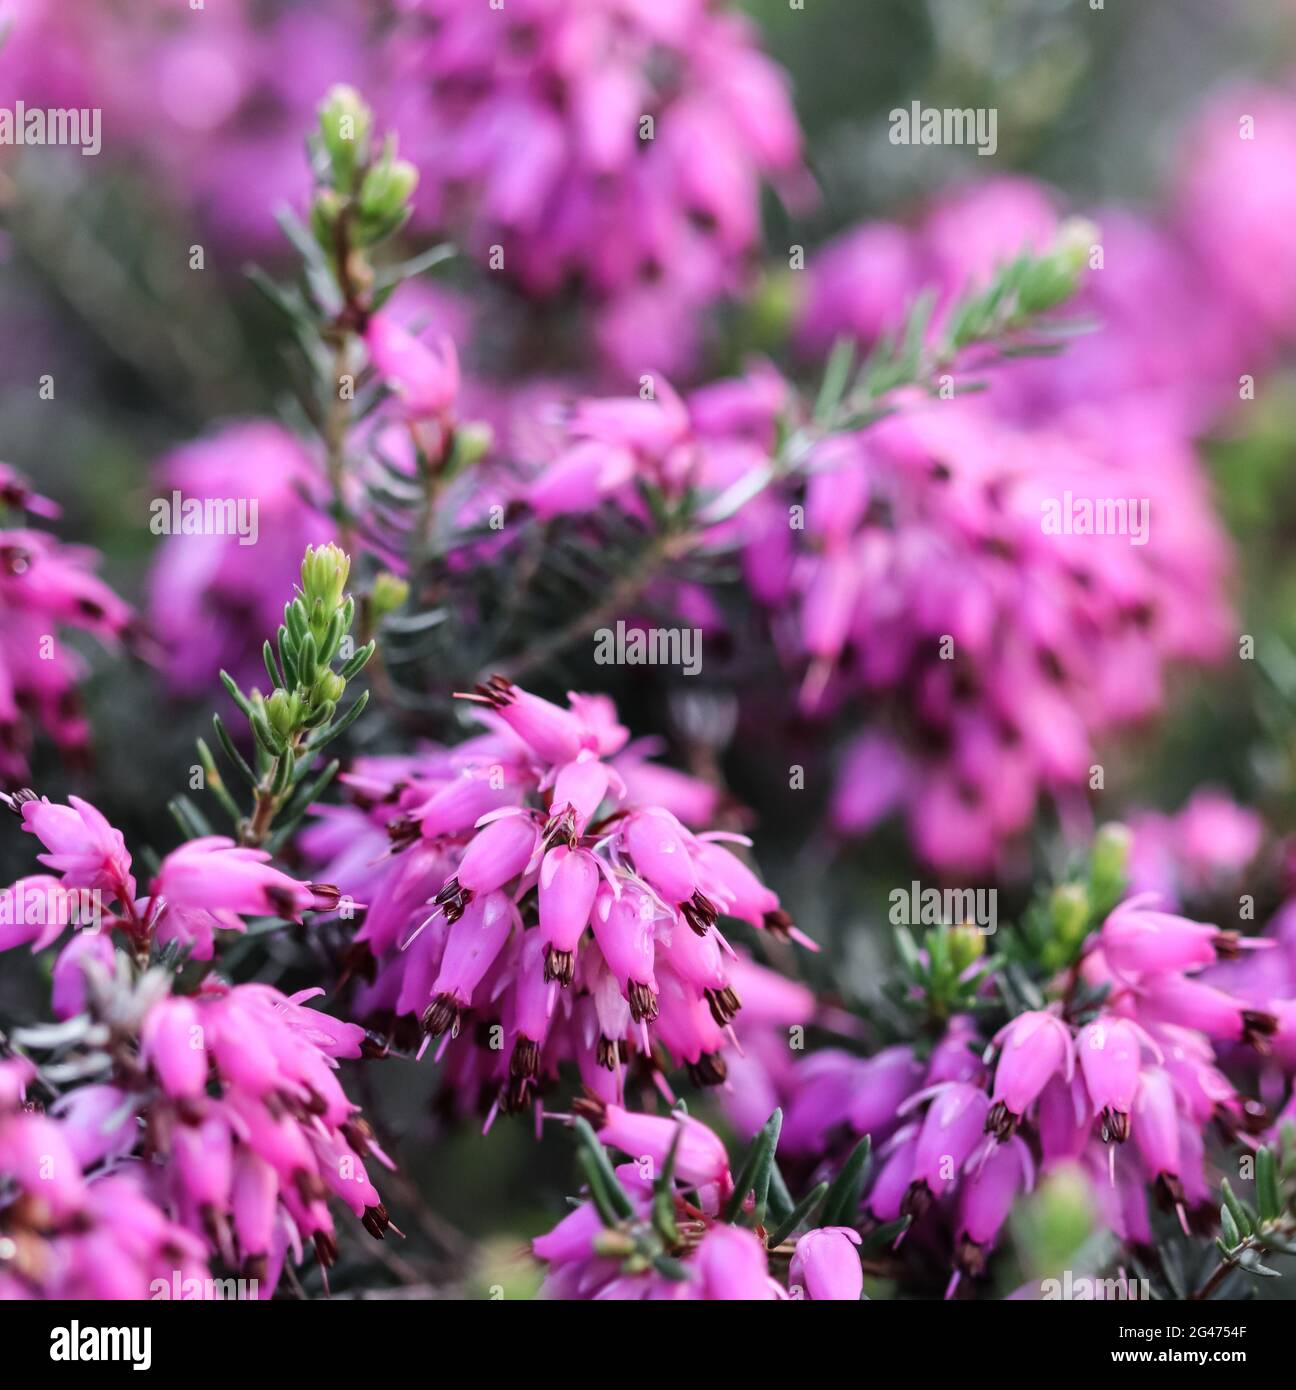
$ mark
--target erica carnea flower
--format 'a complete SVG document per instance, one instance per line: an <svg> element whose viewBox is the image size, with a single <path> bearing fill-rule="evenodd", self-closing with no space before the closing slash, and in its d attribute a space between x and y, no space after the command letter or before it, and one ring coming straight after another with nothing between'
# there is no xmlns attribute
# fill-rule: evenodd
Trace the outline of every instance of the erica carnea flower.
<svg viewBox="0 0 1296 1390"><path fill-rule="evenodd" d="M826 1181L795 1210L787 1209L776 1219L766 1211L781 1114L776 1111L760 1132L741 1171L743 1184L735 1189L723 1143L707 1127L677 1111L668 1117L630 1114L615 1106L585 1105L599 1131L583 1128L581 1157L588 1179L588 1196L549 1233L533 1241L533 1252L548 1265L541 1297L560 1299L755 1301L798 1299L856 1301L862 1293L861 1235L851 1227L827 1225L810 1229L793 1242L794 1232L816 1212L834 1211L858 1198L859 1165L848 1165L831 1189ZM614 1168L598 1140L632 1156L632 1161Z"/></svg>
<svg viewBox="0 0 1296 1390"><path fill-rule="evenodd" d="M859 1233L850 1227L831 1227L812 1230L798 1239L789 1270L789 1280L794 1289L803 1289L806 1297L815 1301L859 1301L863 1287L863 1273L856 1248L862 1243Z"/></svg>
<svg viewBox="0 0 1296 1390"><path fill-rule="evenodd" d="M1220 891L1230 891L1257 856L1265 836L1259 815L1216 789L1202 787L1173 815L1145 812L1127 818L1132 837L1129 870L1133 891L1156 893L1162 903L1173 906Z"/></svg>
<svg viewBox="0 0 1296 1390"><path fill-rule="evenodd" d="M386 1210L366 1171L367 1158L390 1164L337 1079L338 1059L359 1057L365 1032L306 1006L315 989L288 996L267 984L228 985L210 976L194 995L169 994L163 971L147 970L134 983L111 954L86 981L83 1071L100 1079L61 1098L48 1115L0 1112L0 1161L21 1190L18 1203L0 1207L0 1230L20 1240L19 1276L41 1292L86 1288L88 1297L145 1297L127 1281L159 1269L162 1277L211 1265L240 1272L267 1299L273 1292L286 1259L308 1241L326 1267L337 1255L330 1199L339 1198L377 1239L389 1228ZM99 1221L107 1225L98 1269L78 1271L46 1264L61 1249L63 1236L90 1237ZM137 1241L113 1225L144 1221L154 1243Z"/></svg>
<svg viewBox="0 0 1296 1390"><path fill-rule="evenodd" d="M523 0L506 10L468 10L450 0L405 0L405 22L392 30L388 76L396 97L394 119L421 168L421 215L426 222L463 236L471 250L534 297L551 298L577 278L598 307L595 331L599 350L628 373L648 358L672 370L693 358L698 310L742 285L745 257L758 240L760 181L773 179L787 196L804 195L799 133L782 72L758 50L748 23L730 9L693 0L654 13L624 0L601 0L576 8Z"/></svg>
<svg viewBox="0 0 1296 1390"><path fill-rule="evenodd" d="M661 780L634 753L609 701L575 694L560 706L496 676L471 694L490 730L452 749L359 766L349 780L362 809L330 815L306 832L302 843L352 897L369 904L355 939L354 963L374 976L357 1000L362 1013L405 1037L404 1015L441 1041L448 1085L469 1103L517 1111L553 1080L562 1061L575 1061L584 1084L604 1103L621 1104L631 1061L649 1064L658 1043L699 1082L724 1081L734 1019L743 1004L729 964L738 960L718 925L726 915L784 937L799 936L773 894L721 837L684 822L709 803L687 779ZM639 804L629 790L636 784L667 804Z"/></svg>
<svg viewBox="0 0 1296 1390"><path fill-rule="evenodd" d="M121 832L115 829L97 809L80 798L71 796L68 805L53 804L44 798L24 799L19 806L24 830L37 838L47 851L37 859L59 873L65 886L74 889L97 890L126 905L133 905L135 880L131 873L131 859Z"/></svg>
<svg viewBox="0 0 1296 1390"><path fill-rule="evenodd" d="M139 950L176 943L198 960L212 960L216 930L243 932L247 918L276 917L299 922L304 911L333 911L340 899L333 885L301 882L271 864L269 854L217 835L187 841L163 858L146 897L138 897L131 857L122 834L91 804L73 795L66 806L27 792L12 798L26 832L36 837L46 851L36 858L57 874L24 878L0 893L0 950L26 943L38 951L56 940L67 926L89 928L95 937L80 932L65 949L55 975L57 985L60 967L67 973L69 1001L81 998L75 982L90 940L100 939L111 958L110 932L119 931Z"/></svg>
<svg viewBox="0 0 1296 1390"><path fill-rule="evenodd" d="M133 631L133 614L126 604L93 573L94 553L62 544L44 532L13 525L10 511L48 518L58 516L58 508L34 492L17 472L0 464L0 516L11 528L0 527L0 785L18 785L27 777L29 752L36 733L45 733L68 759L84 758L91 734L80 707L75 686L84 673L84 661L62 643L59 634L67 630L83 630L112 645Z"/></svg>
<svg viewBox="0 0 1296 1390"><path fill-rule="evenodd" d="M1064 355L1006 364L989 396L944 401L822 443L804 494L806 525L791 556L766 546L764 599L797 614L804 708L830 714L867 699L870 724L856 735L839 783L833 818L848 834L866 832L888 814L900 814L921 857L944 867L978 871L995 864L1004 843L1028 825L1040 795L1069 808L1083 796L1097 738L1162 706L1165 673L1177 663L1209 663L1222 657L1230 625L1224 586L1229 564L1226 542L1210 511L1192 438L1233 399L1237 372L1248 370L1209 297L1199 293L1200 268L1180 237L1119 212L1101 217L1106 264L1123 270L1084 277L1073 307L1093 314L1100 327ZM938 296L928 336L944 335L959 296L1026 251L1042 255L1066 232L1052 193L1023 179L998 179L958 189L936 202L914 228L870 223L826 249L812 266L800 333L816 353L844 335L868 346L898 328L920 289ZM1075 520L1113 496L1146 498L1148 526L1144 533ZM880 693L896 697L894 716L872 722Z"/></svg>
<svg viewBox="0 0 1296 1390"><path fill-rule="evenodd" d="M1291 973L1281 928L1270 938L1247 938L1164 911L1149 893L1120 897L1126 837L1112 828L1099 835L1084 876L1051 889L1032 926L1008 949L1039 975L1039 1006L1028 1007L992 960L941 997L931 961L954 952L955 928L938 928L915 955L907 987L894 993L929 1022L917 1043L897 1043L868 1058L832 1048L769 1073L773 1095L789 1108L782 1134L785 1171L813 1173L868 1135L877 1157L850 1224L855 1232L901 1232L890 1257L897 1277L920 1275L918 1264L906 1271L904 1250L916 1239L929 1269L932 1247L944 1250L952 1270L951 1295L967 1280L983 1278L1014 1202L1034 1186L1036 1174L1080 1173L1109 1228L1131 1248L1154 1244L1149 1202L1168 1208L1184 1228L1212 1221L1213 1173L1230 1145L1252 1146L1272 1117L1239 1087L1247 1059L1234 1043L1289 1069L1295 1061ZM992 1034L983 1020L1007 1017Z"/></svg>
<svg viewBox="0 0 1296 1390"><path fill-rule="evenodd" d="M1000 1049L986 1125L1002 1140L1012 1134L1025 1111L1038 1097L1054 1074L1062 1072L1066 1082L1070 1083L1074 1066L1074 1053L1070 1031L1060 1018L1044 1012L1030 1011L1020 1015L1004 1028L994 1041Z"/></svg>
<svg viewBox="0 0 1296 1390"><path fill-rule="evenodd" d="M50 1113L42 1112L28 1093L35 1071L24 1059L0 1060L0 1265L0 1299L147 1299L155 1294L155 1280L170 1286L177 1276L201 1297L209 1287L206 1241L171 1217L154 1198L149 1165L124 1158L137 1139L137 1125L124 1093L108 1086L84 1087Z"/></svg>
<svg viewBox="0 0 1296 1390"><path fill-rule="evenodd" d="M303 444L281 426L267 422L233 424L206 438L183 446L164 458L156 472L162 495L154 503L153 530L162 538L150 577L149 622L164 650L168 683L179 693L192 696L210 689L220 669L229 670L239 681L253 680L261 670L260 645L282 622L284 595L290 592L306 546L332 541L336 528L322 508L322 473Z"/></svg>
<svg viewBox="0 0 1296 1390"><path fill-rule="evenodd" d="M287 1251L308 1240L325 1266L336 1257L336 1242L328 1198L340 1198L378 1239L389 1226L386 1210L365 1169L365 1158L388 1161L336 1078L337 1059L360 1056L364 1030L321 1014L303 1002L319 990L288 996L264 985L215 986L191 998L163 998L143 1015L139 1058L159 1087L146 1109L150 1125L170 1139L162 1188L182 1222L209 1239L222 1260L273 1289Z"/></svg>

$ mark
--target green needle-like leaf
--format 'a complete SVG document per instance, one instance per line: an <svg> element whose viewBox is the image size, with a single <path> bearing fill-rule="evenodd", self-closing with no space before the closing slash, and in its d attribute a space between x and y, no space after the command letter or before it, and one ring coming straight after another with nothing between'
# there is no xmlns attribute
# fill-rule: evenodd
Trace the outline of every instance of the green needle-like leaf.
<svg viewBox="0 0 1296 1390"><path fill-rule="evenodd" d="M614 1212L619 1219L628 1219L633 1213L633 1205L616 1175L606 1150L587 1121L578 1117L573 1125L581 1145L581 1153L591 1159L599 1177L599 1182Z"/></svg>
<svg viewBox="0 0 1296 1390"><path fill-rule="evenodd" d="M871 1136L865 1135L854 1148L831 1187L823 1208L822 1224L829 1226L854 1226L857 1220L859 1206L871 1159Z"/></svg>
<svg viewBox="0 0 1296 1390"><path fill-rule="evenodd" d="M756 1190L756 1216L758 1225L763 1219L764 1208L768 1195L770 1174L782 1121L782 1109L776 1109L751 1144L735 1183L734 1191L725 1209L725 1221L735 1222L742 1211L745 1198L749 1192Z"/></svg>
<svg viewBox="0 0 1296 1390"><path fill-rule="evenodd" d="M773 1249L782 1243L804 1222L808 1222L811 1214L830 1189L827 1180L821 1182L813 1189L794 1207L792 1211L771 1230L767 1237L767 1247Z"/></svg>

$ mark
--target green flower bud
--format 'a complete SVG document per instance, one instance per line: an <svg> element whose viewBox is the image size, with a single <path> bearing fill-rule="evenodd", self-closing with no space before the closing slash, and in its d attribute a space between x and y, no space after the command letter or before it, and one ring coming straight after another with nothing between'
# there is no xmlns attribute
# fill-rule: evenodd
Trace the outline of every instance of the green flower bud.
<svg viewBox="0 0 1296 1390"><path fill-rule="evenodd" d="M1026 313L1035 313L1055 307L1073 294L1088 263L1089 252L1098 234L1097 229L1091 222L1076 218L1063 223L1049 253L1027 269L1018 291L1019 308Z"/></svg>
<svg viewBox="0 0 1296 1390"><path fill-rule="evenodd" d="M290 738L295 730L299 719L299 704L295 695L291 695L283 689L277 689L266 703L266 715L273 730L286 740Z"/></svg>
<svg viewBox="0 0 1296 1390"><path fill-rule="evenodd" d="M331 703L335 705L344 692L346 683L338 673L330 671L324 671L320 676L312 689L312 703L317 706L324 703Z"/></svg>
<svg viewBox="0 0 1296 1390"><path fill-rule="evenodd" d="M454 474L479 462L488 452L494 441L493 429L485 422L473 421L456 428L451 470Z"/></svg>
<svg viewBox="0 0 1296 1390"><path fill-rule="evenodd" d="M319 126L322 143L330 164L334 189L349 193L355 171L367 160L369 139L372 127L372 112L356 90L349 86L340 84L332 87L319 107Z"/></svg>
<svg viewBox="0 0 1296 1390"><path fill-rule="evenodd" d="M1058 886L1049 899L1049 918L1053 939L1062 947L1061 958L1066 959L1080 943L1085 935L1090 915L1089 895L1083 884L1069 883Z"/></svg>
<svg viewBox="0 0 1296 1390"><path fill-rule="evenodd" d="M340 547L330 543L318 548L308 546L301 566L301 582L302 594L313 628L321 612L325 629L334 611L342 604L350 566L350 558Z"/></svg>
<svg viewBox="0 0 1296 1390"><path fill-rule="evenodd" d="M948 942L950 961L956 972L960 974L985 954L985 934L974 925L964 924L950 928Z"/></svg>
<svg viewBox="0 0 1296 1390"><path fill-rule="evenodd" d="M1106 914L1124 895L1127 882L1127 868L1132 838L1128 827L1118 823L1109 823L1100 827L1095 835L1091 855L1090 885L1096 911Z"/></svg>
<svg viewBox="0 0 1296 1390"><path fill-rule="evenodd" d="M325 251L330 252L335 248L335 227L344 205L344 200L336 191L327 188L318 190L311 204L310 219L311 232L316 241Z"/></svg>
<svg viewBox="0 0 1296 1390"><path fill-rule="evenodd" d="M373 617L378 621L403 606L409 597L409 586L406 581L386 571L382 571L375 577L370 598L370 606Z"/></svg>
<svg viewBox="0 0 1296 1390"><path fill-rule="evenodd" d="M627 1258L635 1254L636 1247L633 1238L627 1233L618 1230L606 1229L596 1234L592 1243L594 1251L601 1256L609 1258Z"/></svg>
<svg viewBox="0 0 1296 1390"><path fill-rule="evenodd" d="M362 219L368 223L382 224L403 213L418 181L418 170L409 162L384 156L383 160L368 170L364 177L359 194L359 208Z"/></svg>

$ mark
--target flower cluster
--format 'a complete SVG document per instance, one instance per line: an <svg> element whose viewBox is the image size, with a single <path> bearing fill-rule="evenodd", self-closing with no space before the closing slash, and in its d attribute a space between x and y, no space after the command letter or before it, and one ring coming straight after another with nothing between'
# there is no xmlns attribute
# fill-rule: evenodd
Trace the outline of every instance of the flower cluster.
<svg viewBox="0 0 1296 1390"><path fill-rule="evenodd" d="M158 466L157 481L165 491L162 502L177 498L167 514L173 525L159 546L149 585L149 621L162 649L168 683L176 693L193 696L208 689L222 668L242 679L260 668L260 641L280 623L283 594L291 585L306 546L332 540L336 528L323 510L321 473L304 447L289 431L267 421L227 426L209 438L177 448Z"/></svg>
<svg viewBox="0 0 1296 1390"><path fill-rule="evenodd" d="M391 1165L336 1079L337 1059L360 1056L364 1030L304 1006L315 990L289 997L264 984L229 986L212 979L193 996L169 995L163 971L149 970L132 989L118 973L83 962L88 987L84 1040L94 1051L87 1072L110 1075L60 1095L48 1115L20 1107L22 1085L36 1075L24 1058L0 1063L5 1092L0 1110L0 1166L16 1189L0 1211L0 1230L13 1244L14 1258L0 1260L0 1285L27 1296L144 1298L156 1278L185 1289L197 1278L205 1289L208 1262L238 1271L254 1296L271 1297L288 1255L308 1240L326 1268L337 1256L329 1196L345 1202L375 1238L382 1238L391 1223L365 1168L366 1156Z"/></svg>
<svg viewBox="0 0 1296 1390"><path fill-rule="evenodd" d="M0 1291L0 1301L29 1298L142 1300L155 1295L159 1282L169 1290L176 1283L202 1294L209 1288L206 1241L168 1216L149 1194L148 1172L143 1164L120 1160L134 1145L137 1124L121 1093L109 1087L86 1088L47 1114L26 1099L36 1071L24 1058L0 1060Z"/></svg>
<svg viewBox="0 0 1296 1390"><path fill-rule="evenodd" d="M378 1240L390 1226L387 1211L364 1166L367 1156L392 1166L336 1078L337 1059L360 1057L365 1030L307 1007L303 1001L324 991L310 989L290 997L260 983L230 986L215 981L191 997L166 997L147 1009L140 1024L138 1062L153 1085L139 1105L160 1167L156 1182L166 1206L186 1228L206 1238L223 1263L256 1280L267 1298L277 1285L287 1253L309 1241L325 1268L336 1260L337 1242L328 1198L340 1199Z"/></svg>
<svg viewBox="0 0 1296 1390"><path fill-rule="evenodd" d="M45 851L38 859L51 873L26 877L0 893L0 950L24 944L39 952L74 927L52 966L52 1009L93 1055L77 1076L108 1076L62 1095L56 1108L60 1123L23 1115L9 1139L18 1155L73 1152L77 1166L54 1162L57 1189L31 1188L33 1200L48 1190L53 1206L14 1210L35 1234L57 1234L64 1219L120 1220L122 1253L97 1276L74 1276L62 1267L76 1247L58 1247L49 1280L32 1279L42 1291L80 1277L105 1279L98 1297L161 1268L186 1281L188 1265L207 1256L253 1280L266 1298L277 1284L287 1252L310 1240L324 1266L337 1255L327 1196L340 1197L379 1239L390 1223L362 1161L369 1155L388 1162L336 1079L337 1059L360 1057L365 1031L304 1005L319 989L286 996L267 984L229 985L209 975L192 994L168 993L168 972L149 959L212 961L218 932L243 932L248 918L301 920L303 911L337 908L337 890L296 880L271 864L268 853L215 835L188 841L163 858L146 897L140 897L124 838L94 806L74 796L66 806L23 792L9 800ZM94 1182L82 1192L82 1169L93 1169ZM143 972L132 982L130 960Z"/></svg>
<svg viewBox="0 0 1296 1390"><path fill-rule="evenodd" d="M1282 1042L1291 1006L1270 997L1261 1005L1207 976L1218 961L1270 943L1162 911L1144 894L1122 900L1084 942L1075 964L1055 982L1053 1002L1018 1009L989 1040L970 1014L955 1014L931 1047L900 1043L866 1059L836 1050L823 1051L795 1068L782 1143L791 1153L820 1154L864 1133L880 1146L880 1164L858 1214L861 1225L908 1221L924 1250L943 1243L958 1278L982 1276L1014 1200L1033 1185L1036 1170L1077 1169L1085 1174L1105 1222L1130 1249L1154 1244L1148 1190L1188 1228L1199 1215L1210 1223L1214 1171L1206 1140L1213 1123L1227 1142L1250 1143L1269 1123L1262 1107L1240 1094L1221 1068L1232 1043L1267 1054ZM1059 932L1073 935L1085 909L1065 890L1055 901Z"/></svg>
<svg viewBox="0 0 1296 1390"><path fill-rule="evenodd" d="M115 947L110 933L117 932L129 946L146 953L151 946L174 947L196 961L212 960L217 931L244 932L247 918L279 918L298 922L306 910L327 911L337 908L340 896L332 885L301 882L271 864L269 853L217 835L187 841L163 858L146 897L138 896L131 858L123 837L94 806L73 795L65 806L24 791L10 799L26 832L36 837L46 851L37 858L56 873L28 876L0 892L0 950L29 944L34 953L53 943L68 926L79 928L54 963L55 1013L62 1018L78 1013L85 1006L81 970L90 958L109 966Z"/></svg>
<svg viewBox="0 0 1296 1390"><path fill-rule="evenodd" d="M776 896L724 842L742 837L696 829L714 807L713 791L643 761L607 699L575 694L561 707L496 676L467 697L480 705L488 731L449 750L363 764L347 779L358 804L326 814L300 838L306 853L329 857L328 873L366 908L351 960L373 976L357 1001L363 1017L385 1018L398 1035L397 1019L414 1015L430 1037L444 1038L448 1083L464 1102L513 1112L527 1105L567 1059L576 1062L585 1085L608 1101L622 1101L631 1058L651 1063L659 1046L703 1084L725 1080L725 1050L740 1003L727 963L735 957L717 922L727 916L783 938L801 938Z"/></svg>
<svg viewBox="0 0 1296 1390"><path fill-rule="evenodd" d="M976 403L955 400L890 418L865 433L830 439L807 490L804 548L790 574L784 598L800 616L804 704L832 709L851 697L890 695L885 720L873 716L856 735L843 763L832 815L841 830L861 834L890 812L901 812L920 857L950 870L986 871L1000 859L1003 844L1029 826L1040 794L1050 794L1074 822L1095 774L1095 737L1154 715L1164 703L1167 674L1174 664L1219 661L1227 647L1230 617L1223 593L1228 554L1194 460L1181 438L1135 404L1103 422L1023 429ZM1106 533L1083 521L1113 504L1127 508L1130 523Z"/></svg>
<svg viewBox="0 0 1296 1390"><path fill-rule="evenodd" d="M765 1195L736 1190L723 1143L705 1124L679 1112L667 1117L627 1112L614 1104L583 1103L601 1142L632 1157L613 1169L597 1143L584 1150L591 1194L550 1232L532 1242L534 1253L549 1266L541 1297L561 1299L760 1301L803 1298L818 1301L859 1301L863 1287L859 1234L850 1226L820 1226L788 1241L799 1221L779 1221L779 1230L764 1225ZM756 1229L739 1223L754 1218Z"/></svg>
<svg viewBox="0 0 1296 1390"><path fill-rule="evenodd" d="M597 352L629 376L649 361L671 371L686 368L697 354L699 309L742 286L747 262L758 241L760 183L769 178L793 202L806 196L800 137L783 73L758 49L747 21L727 8L691 0L656 10L622 0L599 0L577 7L536 0L475 9L445 0L405 0L406 21L391 36L393 119L416 150L423 178L421 216L434 227L461 234L473 252L532 296L551 298L575 281L595 303Z"/></svg>
<svg viewBox="0 0 1296 1390"><path fill-rule="evenodd" d="M1238 803L1216 788L1204 787L1197 790L1180 810L1169 815L1148 811L1128 817L1131 839L1129 869L1132 890L1156 893L1164 903L1178 905L1194 903L1231 890L1239 884L1245 871L1256 862L1265 839L1264 825L1258 813Z"/></svg>
<svg viewBox="0 0 1296 1390"><path fill-rule="evenodd" d="M356 7L331 1L264 6L241 0L208 8L150 0L117 14L93 5L62 5L50 0L5 0L0 12L7 31L5 58L13 89L30 106L101 108L105 156L142 163L215 234L210 244L230 258L274 244L279 236L275 213L286 198L295 202L307 195L310 180L300 158L301 135L321 91L335 81L362 81L372 74L375 58L365 39L366 26Z"/></svg>
<svg viewBox="0 0 1296 1390"><path fill-rule="evenodd" d="M1096 761L1094 739L1158 711L1169 668L1220 660L1232 623L1225 591L1230 559L1191 442L1237 396L1239 372L1254 364L1236 329L1243 312L1235 297L1200 294L1201 268L1190 239L1170 215L1158 226L1116 209L1102 214L1075 309L1099 325L1059 358L1029 358L998 366L991 397L946 401L837 443L822 479L809 481L808 510L818 486L833 502L829 525L808 523L787 596L801 614L807 703L833 708L852 693L904 692L903 707L860 734L849 756L833 815L842 831L861 833L891 810L904 814L919 854L942 867L978 871L1002 860L1002 847L1028 823L1040 794L1050 795L1073 820ZM815 352L841 334L867 344L898 328L914 295L926 286L937 294L931 332L947 332L957 296L1023 251L1039 251L1060 233L1055 200L1044 188L1021 179L999 179L945 197L912 229L884 223L862 227L825 250L813 264L799 330L804 347ZM1013 775L986 777L990 764Z"/></svg>
<svg viewBox="0 0 1296 1390"><path fill-rule="evenodd" d="M90 731L77 699L76 684L83 673L83 660L59 639L61 629L87 631L107 643L114 643L131 633L133 618L130 608L93 572L93 553L63 544L46 533L25 527L0 528L0 784L15 785L25 780L32 739L37 729L48 735L67 758L83 757L88 750ZM19 474L0 464L0 510L13 509L49 519L59 514L54 504L34 493Z"/></svg>

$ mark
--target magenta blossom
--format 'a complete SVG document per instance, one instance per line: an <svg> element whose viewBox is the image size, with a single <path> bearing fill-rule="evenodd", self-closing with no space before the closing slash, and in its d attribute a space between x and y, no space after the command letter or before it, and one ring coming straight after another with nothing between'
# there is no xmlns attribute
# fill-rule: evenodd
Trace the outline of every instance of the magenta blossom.
<svg viewBox="0 0 1296 1390"><path fill-rule="evenodd" d="M662 782L638 775L642 760L608 700L573 693L562 706L495 676L471 693L488 730L457 747L387 764L369 763L353 781L369 810L338 813L306 831L305 846L319 846L327 875L367 905L351 956L356 967L373 976L357 1000L362 1015L393 1038L418 1047L415 1020L439 1043L446 1088L492 1115L531 1106L569 1061L598 1101L619 1106L625 1099L628 1064L667 1056L703 1084L725 1083L743 1001L732 977L741 959L722 934L721 919L729 916L781 937L801 937L771 891L732 849L662 805L636 803L629 786L662 787L685 817L710 807L682 774ZM768 972L751 965L749 978L760 988Z"/></svg>
<svg viewBox="0 0 1296 1390"><path fill-rule="evenodd" d="M863 1287L863 1274L857 1249L861 1242L860 1234L851 1227L825 1227L811 1231L798 1239L789 1270L789 1281L794 1293L799 1289L804 1291L804 1296L814 1301L859 1301Z"/></svg>
<svg viewBox="0 0 1296 1390"><path fill-rule="evenodd" d="M83 660L63 643L59 634L68 629L84 631L111 645L134 633L134 615L124 602L92 572L93 553L62 544L42 532L26 529L0 529L0 785L20 785L28 773L28 756L35 733L44 732L68 759L84 759L91 736L75 689L85 670ZM33 493L15 471L0 466L0 511L15 507L43 517L58 514L53 504Z"/></svg>
<svg viewBox="0 0 1296 1390"><path fill-rule="evenodd" d="M757 47L749 24L729 8L690 0L657 10L619 0L594 0L576 8L535 0L517 0L508 12L466 9L450 0L404 0L404 21L391 32L387 79L397 96L391 116L420 165L420 214L424 222L456 235L474 254L535 298L551 299L576 279L595 303L598 350L624 375L639 373L645 354L673 369L695 357L699 310L744 283L746 259L759 240L759 184L772 179L790 198L803 199L807 183L785 76Z"/></svg>

